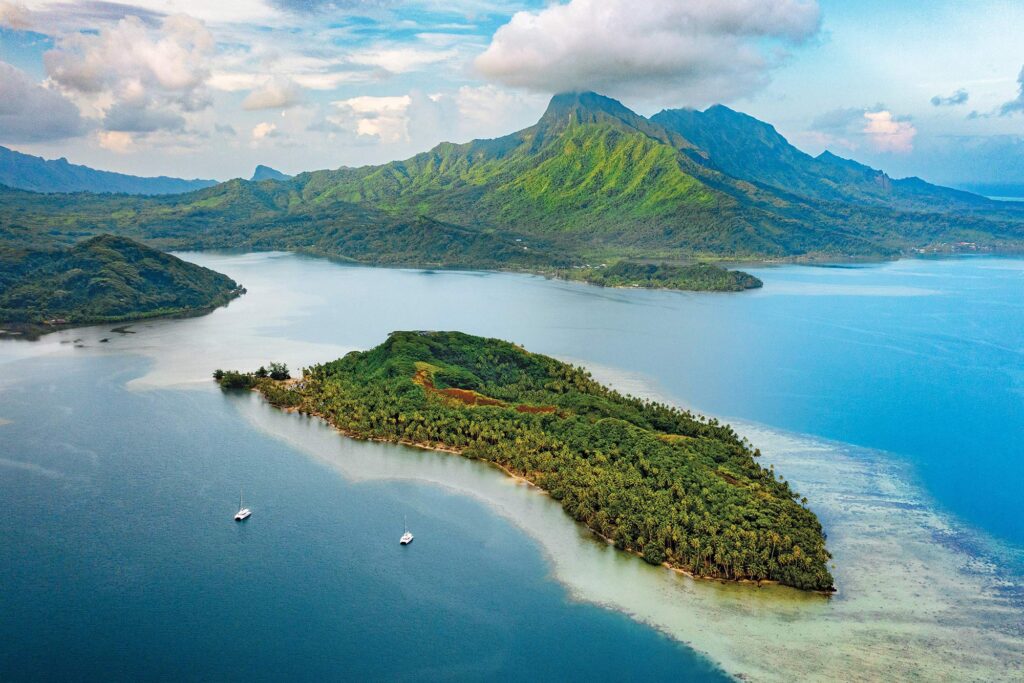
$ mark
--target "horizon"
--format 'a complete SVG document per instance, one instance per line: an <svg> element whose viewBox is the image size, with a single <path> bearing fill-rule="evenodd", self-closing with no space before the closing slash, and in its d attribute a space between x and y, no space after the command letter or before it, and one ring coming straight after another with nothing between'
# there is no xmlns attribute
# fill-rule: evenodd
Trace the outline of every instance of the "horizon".
<svg viewBox="0 0 1024 683"><path fill-rule="evenodd" d="M142 0L127 4L33 0L0 3L0 91L12 94L0 116L0 145L28 154L133 175L225 179L249 176L259 163L286 173L385 163L428 150L439 143L496 138L533 125L556 92L594 90L647 117L664 108L706 109L717 102L772 125L793 145L814 157L826 150L882 170L896 178L914 176L942 185L1023 184L1021 118L1024 113L1024 75L1014 36L1024 30L1024 9L1007 2L986 2L967 8L954 2L889 7L876 1L776 0L751 6L744 0L704 5L649 2L632 12L620 1L522 2L506 7L465 0L443 7L429 0L354 2L271 0L215 8L189 0L171 4Z"/></svg>

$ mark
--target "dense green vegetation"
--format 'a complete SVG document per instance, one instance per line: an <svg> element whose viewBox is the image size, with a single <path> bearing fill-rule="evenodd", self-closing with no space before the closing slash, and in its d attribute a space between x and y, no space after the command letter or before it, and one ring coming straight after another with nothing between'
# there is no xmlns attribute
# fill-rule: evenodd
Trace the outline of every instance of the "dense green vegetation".
<svg viewBox="0 0 1024 683"><path fill-rule="evenodd" d="M349 435L452 449L495 464L546 489L570 515L625 550L636 552L653 565L665 562L700 576L730 579L775 580L801 589L831 591L833 583L822 529L816 517L781 478L756 463L757 453L728 426L666 405L623 396L595 382L585 370L525 350L511 343L453 332L395 332L379 347L305 370L301 381L281 382L219 371L220 381L227 386L256 386L274 404L321 416Z"/></svg>
<svg viewBox="0 0 1024 683"><path fill-rule="evenodd" d="M0 242L46 249L105 232L123 235L163 249L231 248L300 251L375 265L508 269L550 273L604 261L693 261L698 259L892 257L912 251L1017 250L1024 248L1024 207L994 202L913 179L895 181L881 172L826 154L814 159L789 145L771 126L719 106L704 112L666 112L649 121L613 100L591 93L557 95L536 125L501 138L441 145L409 159L381 165L303 173L291 178L255 182L235 180L183 195L152 197L83 194L43 195L0 188Z"/></svg>
<svg viewBox="0 0 1024 683"><path fill-rule="evenodd" d="M103 235L83 241L68 249L48 250L26 250L0 244L0 327L20 329L31 333L53 329L57 326L126 321L141 318L198 314L224 304L242 292L241 288L227 276L181 260L126 238Z"/></svg>
<svg viewBox="0 0 1024 683"><path fill-rule="evenodd" d="M741 271L731 271L718 265L709 263L696 263L685 265L665 263L644 263L620 261L606 267L590 267L560 271L559 275L568 279L579 280L602 286L615 287L638 287L675 289L697 291L739 291L761 287L763 283L757 278Z"/></svg>
<svg viewBox="0 0 1024 683"><path fill-rule="evenodd" d="M699 148L698 155L705 155L722 171L733 177L792 194L819 200L845 202L936 213L955 211L966 213L998 211L1000 207L984 197L958 190L932 185L917 178L893 179L883 172L826 151L814 158L793 146L769 124L721 105L715 105L702 112L690 109L665 110L653 116L651 121L683 136Z"/></svg>

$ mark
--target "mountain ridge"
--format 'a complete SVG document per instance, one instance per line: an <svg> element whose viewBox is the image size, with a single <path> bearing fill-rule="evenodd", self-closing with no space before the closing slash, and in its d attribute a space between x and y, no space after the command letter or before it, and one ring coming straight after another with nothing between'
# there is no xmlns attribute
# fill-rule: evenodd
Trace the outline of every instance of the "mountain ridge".
<svg viewBox="0 0 1024 683"><path fill-rule="evenodd" d="M152 195L185 193L217 184L216 180L196 179L189 180L165 176L145 177L94 169L87 166L71 163L64 157L53 160L26 154L0 146L0 184L13 188L46 193L61 193L78 192L144 194Z"/></svg>
<svg viewBox="0 0 1024 683"><path fill-rule="evenodd" d="M1024 209L911 179L893 180L879 171L829 154L814 158L793 147L770 125L720 105L701 112L674 110L646 119L615 100L591 92L556 95L536 124L498 138L458 143L445 142L409 158L379 165L306 172L287 180L253 182L237 179L186 194L147 198L53 195L44 203L29 194L0 193L0 228L6 239L66 241L101 231L116 232L166 248L240 248L306 251L372 264L555 270L626 259L683 263L702 258L754 259L769 258L889 258L917 251L973 249L1024 250Z"/></svg>

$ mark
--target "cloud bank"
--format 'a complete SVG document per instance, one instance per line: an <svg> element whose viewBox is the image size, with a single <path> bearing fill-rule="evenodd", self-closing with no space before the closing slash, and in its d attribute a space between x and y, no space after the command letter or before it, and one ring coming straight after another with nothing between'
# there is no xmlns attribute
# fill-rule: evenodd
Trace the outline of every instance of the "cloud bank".
<svg viewBox="0 0 1024 683"><path fill-rule="evenodd" d="M11 143L29 143L64 139L84 134L86 126L75 105L59 93L37 83L22 71L4 62L0 62L0 141Z"/></svg>
<svg viewBox="0 0 1024 683"><path fill-rule="evenodd" d="M215 50L214 39L203 23L184 14L165 17L157 26L135 16L129 16L97 32L70 33L59 38L54 47L43 55L44 66L51 81L73 100L86 115L101 120L104 130L118 135L101 136L100 142L105 148L126 151L132 147L132 135L184 131L188 114L203 110L212 103L206 84L209 77L209 61Z"/></svg>
<svg viewBox="0 0 1024 683"><path fill-rule="evenodd" d="M765 83L768 71L781 61L785 47L802 43L818 32L820 16L817 0L717 0L713 2L658 2L638 0L571 0L566 4L556 4L539 11L520 11L495 33L487 49L473 62L477 70L487 78L505 85L546 92L584 90L700 105L748 93Z"/></svg>

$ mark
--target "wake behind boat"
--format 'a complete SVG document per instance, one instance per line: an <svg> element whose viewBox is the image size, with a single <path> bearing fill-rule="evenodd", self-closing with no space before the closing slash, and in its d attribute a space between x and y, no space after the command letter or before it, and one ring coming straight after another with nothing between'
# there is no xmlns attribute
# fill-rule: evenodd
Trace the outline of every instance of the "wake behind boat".
<svg viewBox="0 0 1024 683"><path fill-rule="evenodd" d="M239 506L239 510L234 517L235 522L239 522L244 520L251 516L251 510L243 506L242 498L242 494L240 490Z"/></svg>

